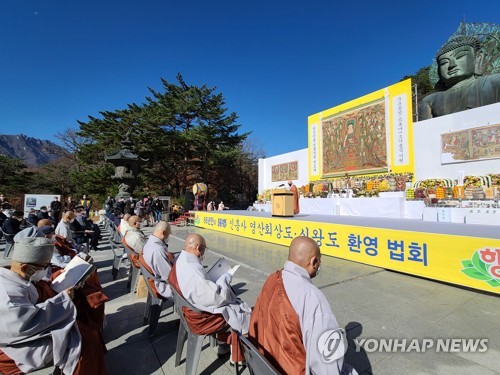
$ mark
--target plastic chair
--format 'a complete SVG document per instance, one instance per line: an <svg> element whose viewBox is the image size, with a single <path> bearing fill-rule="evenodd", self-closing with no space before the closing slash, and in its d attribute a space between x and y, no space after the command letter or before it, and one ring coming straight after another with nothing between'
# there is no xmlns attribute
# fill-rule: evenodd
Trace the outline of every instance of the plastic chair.
<svg viewBox="0 0 500 375"><path fill-rule="evenodd" d="M120 241L119 243L115 242L113 234L109 234L108 239L111 249L113 253L112 276L113 280L116 280L122 262L126 261L128 258L123 256L127 254L123 246Z"/></svg>
<svg viewBox="0 0 500 375"><path fill-rule="evenodd" d="M155 282L166 283L166 281L160 279L151 274L145 266L140 261L140 266L141 272L145 280L148 290L148 294L144 314L144 318L143 325L149 324L149 336L154 336L154 335L158 322L163 306L166 301L172 301L172 309L173 307L173 301L162 296L158 292L155 286Z"/></svg>
<svg viewBox="0 0 500 375"><path fill-rule="evenodd" d="M248 339L239 332L238 333L238 338L246 361L246 365L249 369L251 375L279 375L281 374L258 350ZM238 375L239 373L238 365L235 363L236 369L236 374Z"/></svg>
<svg viewBox="0 0 500 375"><path fill-rule="evenodd" d="M112 274L113 280L116 280L122 261L125 262L128 258L125 251L121 236L114 224L106 216L104 222L104 227L108 232L108 241L110 245L111 249L113 253L113 257Z"/></svg>
<svg viewBox="0 0 500 375"><path fill-rule="evenodd" d="M134 294L137 288L138 278L140 271L140 266L138 261L139 255L134 249L129 246L123 237L122 242L123 246L124 244L124 249L127 254L130 261L130 270L129 279L127 284L127 288L130 288L130 293Z"/></svg>
<svg viewBox="0 0 500 375"><path fill-rule="evenodd" d="M188 343L186 358L186 368L185 375L195 375L199 361L204 338L208 335L197 335L191 331L182 311L184 306L185 307L197 313L203 312L202 311L194 307L179 294L172 285L170 285L174 302L175 309L180 318L180 322L176 348L175 367L179 366L182 353L186 339L187 339ZM215 346L216 344L215 334L210 335L210 342L211 346Z"/></svg>

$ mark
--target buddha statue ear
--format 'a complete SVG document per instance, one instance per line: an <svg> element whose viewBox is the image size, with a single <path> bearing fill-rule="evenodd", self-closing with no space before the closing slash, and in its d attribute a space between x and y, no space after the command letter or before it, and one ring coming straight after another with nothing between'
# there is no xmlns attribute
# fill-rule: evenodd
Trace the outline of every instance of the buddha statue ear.
<svg viewBox="0 0 500 375"><path fill-rule="evenodd" d="M484 53L480 51L478 51L475 55L475 66L474 75L477 76L482 76L483 74L483 67Z"/></svg>

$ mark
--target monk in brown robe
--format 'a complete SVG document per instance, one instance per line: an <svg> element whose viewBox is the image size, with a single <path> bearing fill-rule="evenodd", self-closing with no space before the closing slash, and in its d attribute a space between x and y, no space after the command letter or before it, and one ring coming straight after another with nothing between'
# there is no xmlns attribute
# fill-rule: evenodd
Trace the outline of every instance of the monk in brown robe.
<svg viewBox="0 0 500 375"><path fill-rule="evenodd" d="M288 259L283 269L272 274L266 281L256 302L251 318L249 330L249 338L264 356L283 374L291 375L298 374L322 374L326 375L357 374L350 366L344 363L343 359L347 346L344 332L340 328L327 300L323 293L312 283L312 279L319 273L321 264L321 255L319 247L315 241L309 237L299 236L291 242Z"/></svg>
<svg viewBox="0 0 500 375"><path fill-rule="evenodd" d="M293 194L294 214L295 215L296 215L300 212L299 203L299 199L298 190L295 184L293 184L292 180L289 180L288 183L290 190Z"/></svg>

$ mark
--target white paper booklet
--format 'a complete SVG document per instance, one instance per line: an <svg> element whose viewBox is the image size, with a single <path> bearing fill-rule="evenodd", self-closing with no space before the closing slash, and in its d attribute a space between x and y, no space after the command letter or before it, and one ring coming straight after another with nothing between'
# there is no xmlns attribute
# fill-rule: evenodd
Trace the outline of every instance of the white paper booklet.
<svg viewBox="0 0 500 375"><path fill-rule="evenodd" d="M60 292L74 286L78 284L82 281L86 280L87 276L95 269L95 267L78 256L75 256L67 265L64 271L52 281L51 286L52 289L57 292Z"/></svg>
<svg viewBox="0 0 500 375"><path fill-rule="evenodd" d="M226 258L220 258L212 267L207 273L208 279L214 282L215 282L225 273L229 273L233 275L239 267L241 265L237 265L232 268L229 265L225 259Z"/></svg>

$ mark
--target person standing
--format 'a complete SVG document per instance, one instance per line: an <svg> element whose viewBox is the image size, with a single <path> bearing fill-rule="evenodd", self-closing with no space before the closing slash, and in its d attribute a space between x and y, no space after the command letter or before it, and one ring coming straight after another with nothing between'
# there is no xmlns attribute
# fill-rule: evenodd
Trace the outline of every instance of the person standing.
<svg viewBox="0 0 500 375"><path fill-rule="evenodd" d="M62 206L61 202L59 201L59 197L55 196L53 201L51 202L50 207L51 213L51 217L54 223L58 223Z"/></svg>
<svg viewBox="0 0 500 375"><path fill-rule="evenodd" d="M108 196L105 202L105 208L106 214L109 214L111 212L115 205L115 200L110 196Z"/></svg>
<svg viewBox="0 0 500 375"><path fill-rule="evenodd" d="M133 215L135 215L135 211L136 203L132 196L130 196L126 201L124 207L124 213L127 214L127 213L132 216Z"/></svg>
<svg viewBox="0 0 500 375"><path fill-rule="evenodd" d="M80 202L80 206L82 206L86 212L87 217L89 217L90 211L93 205L93 202L89 199L88 199L86 194L84 194L81 201Z"/></svg>
<svg viewBox="0 0 500 375"><path fill-rule="evenodd" d="M298 214L300 211L299 205L299 201L298 190L295 184L294 185L292 180L289 180L288 183L290 191L293 193L294 213L294 215Z"/></svg>
<svg viewBox="0 0 500 375"><path fill-rule="evenodd" d="M72 200L72 197L70 196L69 195L64 203L64 212L70 211L74 211L74 210L76 206L76 202Z"/></svg>
<svg viewBox="0 0 500 375"><path fill-rule="evenodd" d="M155 224L160 222L161 220L161 214L163 210L163 205L161 201L158 196L155 196L152 202L151 206L153 213L154 218L154 222Z"/></svg>

